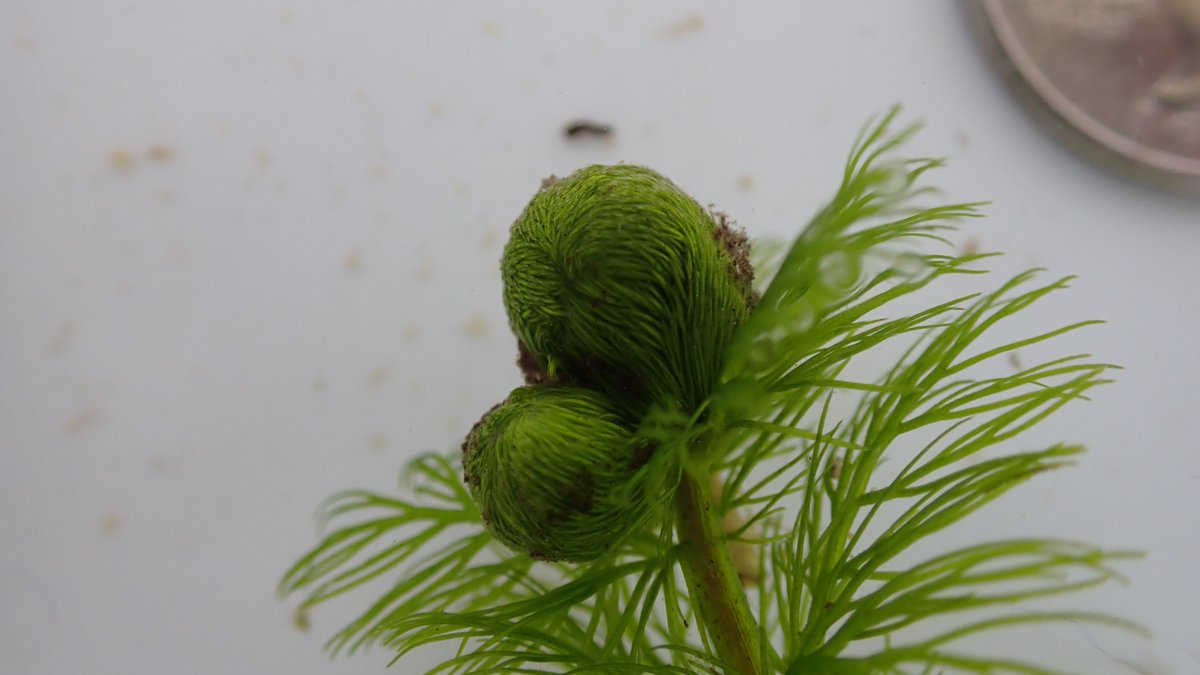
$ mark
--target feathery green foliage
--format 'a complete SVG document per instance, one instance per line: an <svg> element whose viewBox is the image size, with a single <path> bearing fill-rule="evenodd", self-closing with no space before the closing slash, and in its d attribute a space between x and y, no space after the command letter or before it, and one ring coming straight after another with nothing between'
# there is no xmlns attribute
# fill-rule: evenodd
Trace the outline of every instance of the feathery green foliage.
<svg viewBox="0 0 1200 675"><path fill-rule="evenodd" d="M980 338L1070 280L1041 281L1039 272L1021 274L988 293L938 300L893 316L893 308L930 296L947 277L982 273L975 265L987 256L926 253L908 242L919 238L943 245L941 234L975 213L975 204L921 207L933 193L920 182L939 160L899 160L894 153L916 130L916 125L893 132L896 110L867 127L854 146L838 193L778 260L757 306L719 341L723 367L698 405L656 399L636 428L640 442L653 442L654 454L632 471L629 489L647 490L644 509L614 546L583 565L543 562L503 549L486 529L455 458L424 454L408 464L409 497L395 498L354 491L329 501L325 517L339 525L285 574L280 593L303 595L301 610L315 606L383 576L391 580L385 594L328 643L334 653L377 643L395 650L397 660L425 645L449 642L457 651L430 672L729 673L1057 673L1065 671L1012 658L973 654L961 645L968 637L1023 625L1073 621L1139 629L1112 616L1039 609L1038 601L1120 579L1114 565L1134 555L1075 542L1016 538L928 555L937 535L1035 475L1069 465L1083 449L1072 444L1023 449L1012 440L1060 408L1107 382L1113 366L1077 354L1054 358L999 377L987 364L1092 323L1080 322L993 347ZM878 354L893 358L885 373L863 380L851 366ZM890 476L878 471L884 461L897 470ZM843 413L836 399L857 402Z"/></svg>

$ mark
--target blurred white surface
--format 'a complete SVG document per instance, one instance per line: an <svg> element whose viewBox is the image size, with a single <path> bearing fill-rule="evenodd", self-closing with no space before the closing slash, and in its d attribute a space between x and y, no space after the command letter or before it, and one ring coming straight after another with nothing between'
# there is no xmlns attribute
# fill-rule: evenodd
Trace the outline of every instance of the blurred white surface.
<svg viewBox="0 0 1200 675"><path fill-rule="evenodd" d="M1052 535L1150 551L1148 559L1127 568L1134 584L1079 597L1079 604L1143 620L1157 635L1149 644L1083 628L1019 646L1090 674L1138 672L1200 672L1200 477L1197 332L1200 328L1200 202L1131 185L1085 163L1040 133L986 68L951 2L589 3L42 2L1 0L0 11L0 554L0 673L355 673L380 671L390 658L383 650L329 662L319 645L357 606L314 612L312 631L302 634L272 592L281 572L315 539L311 515L320 499L351 485L391 490L399 467L412 452L451 449L480 414L519 381L499 294L497 262L507 227L544 176L596 162L643 162L732 215L753 234L792 234L833 191L852 137L867 117L898 101L929 125L911 149L952 158L937 180L953 198L993 200L988 220L972 224L961 239L1010 254L992 267L1005 274L1034 265L1081 276L1072 290L1021 319L1026 332L1098 316L1110 323L1058 343L1063 353L1085 350L1126 367L1118 384L1053 419L1030 440L1079 440L1092 449L1079 468L1041 479L989 508L967 536ZM580 116L614 125L613 140L564 141L561 126Z"/></svg>

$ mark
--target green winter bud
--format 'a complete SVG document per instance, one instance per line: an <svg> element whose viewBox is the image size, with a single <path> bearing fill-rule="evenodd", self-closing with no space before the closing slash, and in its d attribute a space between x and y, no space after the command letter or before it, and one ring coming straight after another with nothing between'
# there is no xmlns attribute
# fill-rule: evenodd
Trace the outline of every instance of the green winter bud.
<svg viewBox="0 0 1200 675"><path fill-rule="evenodd" d="M504 298L511 325L521 344L521 363L529 382L556 381L596 389L617 401L626 417L636 421L653 403L690 412L703 402L716 384L730 339L753 305L747 239L655 171L635 166L589 166L562 180L548 181L515 222L503 258Z"/></svg>
<svg viewBox="0 0 1200 675"><path fill-rule="evenodd" d="M463 446L464 479L490 532L505 545L538 559L580 562L597 558L648 517L650 510L630 479L647 460L650 452L634 443L632 431L625 427L613 403L597 392L570 387L528 386L515 389L504 402L492 409L473 428Z"/></svg>

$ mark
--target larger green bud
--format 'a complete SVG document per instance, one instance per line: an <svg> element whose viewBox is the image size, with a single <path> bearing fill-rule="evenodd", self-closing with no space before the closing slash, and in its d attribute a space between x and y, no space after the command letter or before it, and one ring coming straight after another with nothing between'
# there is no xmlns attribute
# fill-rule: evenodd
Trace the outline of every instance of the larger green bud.
<svg viewBox="0 0 1200 675"><path fill-rule="evenodd" d="M511 325L522 345L522 361L529 381L552 380L595 389L617 401L626 416L636 420L654 404L690 412L703 402L717 382L731 337L752 306L751 275L744 235L735 232L660 174L637 165L592 166L549 184L532 199L513 226L503 259L504 298Z"/></svg>
<svg viewBox="0 0 1200 675"><path fill-rule="evenodd" d="M650 514L643 493L630 480L648 457L648 451L637 446L613 403L595 391L568 387L530 386L515 389L506 400L484 416L470 433L463 447L464 478L489 531L506 546L542 560L591 561L613 547L622 536L638 528Z"/></svg>

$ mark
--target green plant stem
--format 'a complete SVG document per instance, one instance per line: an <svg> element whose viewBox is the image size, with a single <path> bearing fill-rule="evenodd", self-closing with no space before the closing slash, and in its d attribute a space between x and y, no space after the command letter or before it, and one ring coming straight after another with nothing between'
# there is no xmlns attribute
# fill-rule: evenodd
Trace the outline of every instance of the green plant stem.
<svg viewBox="0 0 1200 675"><path fill-rule="evenodd" d="M684 470L677 495L677 528L681 545L681 561L693 600L695 611L719 656L739 675L759 675L763 673L758 628L751 613L741 580L734 566L709 483L704 477L699 478Z"/></svg>

